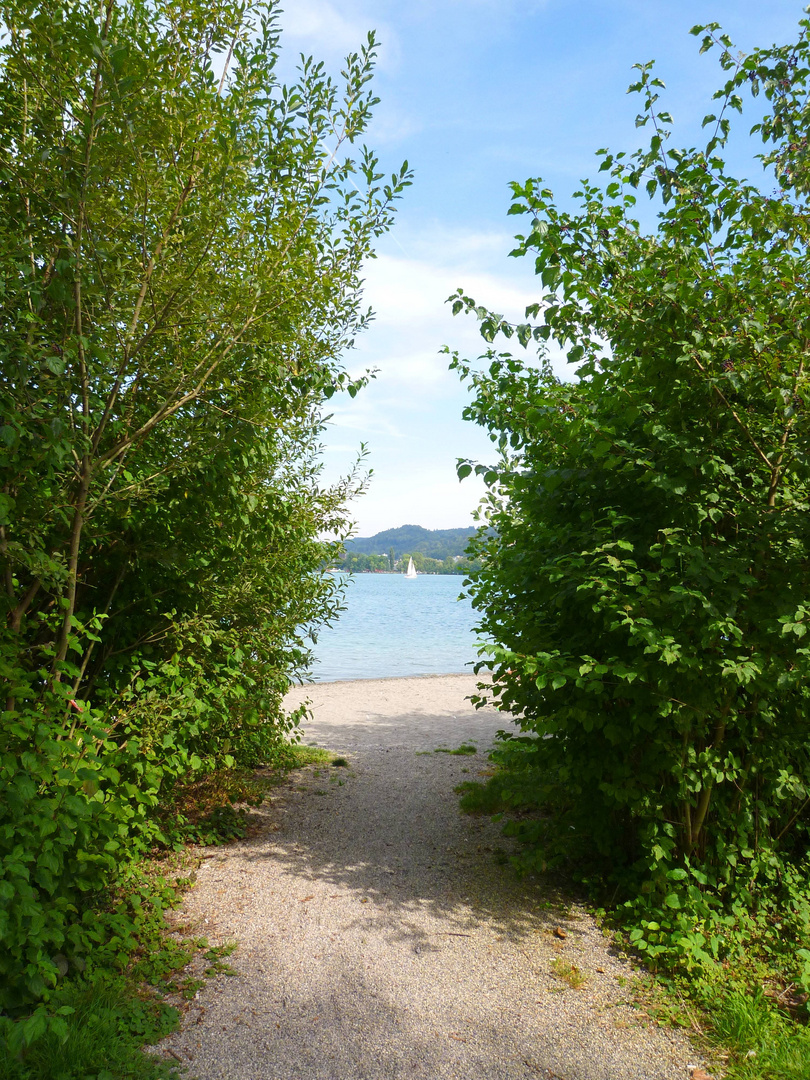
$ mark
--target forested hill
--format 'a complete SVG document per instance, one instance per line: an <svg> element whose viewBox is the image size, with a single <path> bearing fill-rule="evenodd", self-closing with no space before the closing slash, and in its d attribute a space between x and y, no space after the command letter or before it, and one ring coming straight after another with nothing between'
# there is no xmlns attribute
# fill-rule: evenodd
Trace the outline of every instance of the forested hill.
<svg viewBox="0 0 810 1080"><path fill-rule="evenodd" d="M443 559L463 555L469 538L476 532L474 527L440 530L430 530L414 525L405 525L398 528L386 530L367 538L358 537L346 542L346 550L351 553L374 554L388 554L390 549L394 548L394 558L398 559L406 552L410 554L418 552L435 559Z"/></svg>

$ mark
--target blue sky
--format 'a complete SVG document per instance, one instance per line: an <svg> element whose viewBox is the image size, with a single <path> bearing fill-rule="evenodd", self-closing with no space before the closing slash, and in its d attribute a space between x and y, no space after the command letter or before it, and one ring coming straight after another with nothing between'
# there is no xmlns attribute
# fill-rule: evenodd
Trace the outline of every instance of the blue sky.
<svg viewBox="0 0 810 1080"><path fill-rule="evenodd" d="M301 51L324 61L337 76L342 56L357 49L371 28L382 42L374 89L381 99L367 140L390 172L406 157L416 174L400 205L397 224L366 268L366 296L376 313L374 324L345 359L350 371L379 368L375 381L353 400L332 401L334 415L325 437L325 475L328 480L348 470L362 441L369 446L370 490L351 507L359 536L407 523L440 529L469 525L481 492L474 477L459 483L454 472L458 456L487 460L493 455L484 433L460 418L468 395L438 350L445 344L472 358L484 349L473 320L452 316L444 299L460 285L480 302L518 319L537 293L530 262L507 257L520 219L507 217L510 181L542 176L564 205L582 178L598 175L594 153L599 147L632 150L643 143L643 133L635 130L636 97L626 95L634 63L655 59L657 72L667 85L664 105L673 115L675 144L696 145L712 93L724 81L714 51L700 57L698 40L687 33L693 24L718 21L741 51L794 39L804 5L791 0L468 0L289 0L282 16L284 67ZM735 149L739 171L751 177L761 174L743 138ZM754 107L736 125L742 134L760 117Z"/></svg>

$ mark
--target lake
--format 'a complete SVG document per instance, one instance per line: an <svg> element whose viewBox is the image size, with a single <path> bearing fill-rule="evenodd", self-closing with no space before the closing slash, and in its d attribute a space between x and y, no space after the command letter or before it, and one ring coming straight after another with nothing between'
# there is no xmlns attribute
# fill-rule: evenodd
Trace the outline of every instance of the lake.
<svg viewBox="0 0 810 1080"><path fill-rule="evenodd" d="M422 575L410 580L399 574L358 574L349 577L345 598L347 607L335 625L320 632L314 650L313 676L318 681L329 681L468 672L477 657L473 627L475 616L469 600L457 600L462 587L463 577L450 575Z"/></svg>

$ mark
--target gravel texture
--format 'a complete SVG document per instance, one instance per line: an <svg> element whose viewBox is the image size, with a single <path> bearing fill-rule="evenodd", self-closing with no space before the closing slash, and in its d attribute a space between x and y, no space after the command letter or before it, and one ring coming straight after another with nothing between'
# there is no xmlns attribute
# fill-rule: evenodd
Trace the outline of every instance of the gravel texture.
<svg viewBox="0 0 810 1080"><path fill-rule="evenodd" d="M214 943L239 942L230 961L238 976L213 978L191 1004L181 1031L164 1040L157 1051L181 1060L198 1080L487 1080L686 1080L701 1057L681 1033L658 1027L626 1001L632 969L615 954L587 911L550 894L547 883L518 879L503 858L509 844L490 820L460 815L454 786L486 770L486 751L504 720L492 709L475 711L465 698L474 691L474 675L315 684L291 695L289 705L309 696L314 711L303 740L346 755L350 767L299 771L261 810L252 837L225 849L210 849L181 913ZM432 751L474 741L479 753L465 757ZM585 980L573 989L558 972L574 964Z"/></svg>

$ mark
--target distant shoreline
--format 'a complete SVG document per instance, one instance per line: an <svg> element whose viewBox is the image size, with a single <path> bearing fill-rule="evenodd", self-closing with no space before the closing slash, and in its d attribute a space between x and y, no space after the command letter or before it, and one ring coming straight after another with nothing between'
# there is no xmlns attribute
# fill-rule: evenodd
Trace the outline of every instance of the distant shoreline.
<svg viewBox="0 0 810 1080"><path fill-rule="evenodd" d="M401 571L363 569L359 570L346 569L338 567L331 567L326 569L326 573L337 573L352 576L361 574L370 575L378 575L395 576L404 577L408 575ZM454 572L424 571L417 571L417 576L421 577L430 576L439 576L443 577L452 576L465 576L468 572L468 568Z"/></svg>

